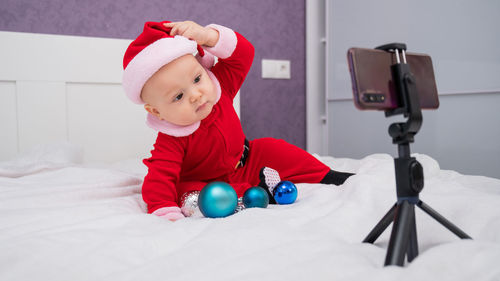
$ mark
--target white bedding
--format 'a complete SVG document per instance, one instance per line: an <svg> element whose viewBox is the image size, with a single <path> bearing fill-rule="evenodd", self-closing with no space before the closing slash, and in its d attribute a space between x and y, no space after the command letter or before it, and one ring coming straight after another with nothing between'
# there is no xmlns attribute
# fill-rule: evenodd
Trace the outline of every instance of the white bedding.
<svg viewBox="0 0 500 281"><path fill-rule="evenodd" d="M139 160L105 166L81 165L81 151L70 145L43 148L10 162L0 163L0 280L211 280L496 280L500 280L500 180L479 176L466 176L452 171L440 170L438 163L427 155L415 155L424 167L425 186L420 198L475 239L461 240L420 210L416 209L418 238L420 254L414 261L404 267L383 267L390 229L386 230L374 245L360 242L396 201L393 161L389 155L375 154L360 160L319 157L334 169L358 173L340 187L317 184L299 184L299 197L295 204L284 206L271 206L266 209L248 209L224 219L188 218L173 223L146 213L140 194L140 185L146 170Z"/></svg>

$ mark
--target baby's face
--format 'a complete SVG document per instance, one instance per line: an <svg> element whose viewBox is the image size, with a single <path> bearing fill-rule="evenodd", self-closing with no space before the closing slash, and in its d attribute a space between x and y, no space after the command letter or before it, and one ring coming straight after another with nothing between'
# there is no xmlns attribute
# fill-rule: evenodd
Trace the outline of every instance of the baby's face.
<svg viewBox="0 0 500 281"><path fill-rule="evenodd" d="M207 117L210 113L216 101L217 96L215 86L205 70L193 55L185 55L169 63L158 70L145 84L142 90L141 97L145 103L146 110L160 119L174 124L183 126L190 125Z"/></svg>

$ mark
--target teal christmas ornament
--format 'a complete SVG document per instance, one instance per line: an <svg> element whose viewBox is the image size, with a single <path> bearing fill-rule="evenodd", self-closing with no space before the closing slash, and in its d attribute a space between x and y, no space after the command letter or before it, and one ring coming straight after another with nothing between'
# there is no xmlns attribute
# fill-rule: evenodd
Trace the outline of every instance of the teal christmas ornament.
<svg viewBox="0 0 500 281"><path fill-rule="evenodd" d="M289 181L281 181L275 188L273 191L273 196L277 203L280 204L290 204L294 203L297 197L297 189L295 185L291 182Z"/></svg>
<svg viewBox="0 0 500 281"><path fill-rule="evenodd" d="M269 202L269 197L266 192L262 187L258 186L254 186L246 190L243 196L243 203L246 208L251 208L256 207L261 208L265 208L268 206Z"/></svg>
<svg viewBox="0 0 500 281"><path fill-rule="evenodd" d="M224 182L213 182L206 185L200 192L198 199L198 203L200 210L205 217L214 218L225 217L230 215L234 213L236 209L238 200L236 192L230 185Z"/></svg>

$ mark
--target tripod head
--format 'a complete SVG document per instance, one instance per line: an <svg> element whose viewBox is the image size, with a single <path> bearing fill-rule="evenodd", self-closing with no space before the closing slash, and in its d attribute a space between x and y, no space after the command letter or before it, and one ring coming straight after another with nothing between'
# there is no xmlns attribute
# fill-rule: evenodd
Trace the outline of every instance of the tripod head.
<svg viewBox="0 0 500 281"><path fill-rule="evenodd" d="M393 139L393 143L397 144L399 157L395 159L395 163L397 190L398 199L409 200L418 200L418 195L423 188L424 184L424 180L423 169L420 163L414 158L410 156L410 150L409 143L414 142L414 137L418 132L422 124L422 114L415 79L406 60L406 44L402 43L391 43L375 48L389 52L393 52L396 58L396 63L391 66L391 72L395 87L401 102L401 106L397 108L384 111L387 117L402 114L408 119L405 123L400 122L391 124L389 128L389 134ZM400 56L401 51L402 63Z"/></svg>

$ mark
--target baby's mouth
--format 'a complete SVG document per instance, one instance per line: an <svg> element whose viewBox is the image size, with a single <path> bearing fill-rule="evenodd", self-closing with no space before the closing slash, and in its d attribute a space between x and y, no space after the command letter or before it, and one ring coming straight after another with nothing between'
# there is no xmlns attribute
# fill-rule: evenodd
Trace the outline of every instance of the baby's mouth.
<svg viewBox="0 0 500 281"><path fill-rule="evenodd" d="M208 104L208 102L206 102L204 103L197 108L196 111L197 112L198 112L204 109Z"/></svg>

